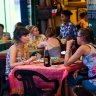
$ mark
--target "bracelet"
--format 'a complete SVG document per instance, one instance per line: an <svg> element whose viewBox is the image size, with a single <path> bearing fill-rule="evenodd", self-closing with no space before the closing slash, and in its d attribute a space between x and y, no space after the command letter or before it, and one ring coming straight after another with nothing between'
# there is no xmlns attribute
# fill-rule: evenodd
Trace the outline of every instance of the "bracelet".
<svg viewBox="0 0 96 96"><path fill-rule="evenodd" d="M66 50L66 53L70 53L71 50Z"/></svg>
<svg viewBox="0 0 96 96"><path fill-rule="evenodd" d="M66 49L66 51L71 51L71 49Z"/></svg>

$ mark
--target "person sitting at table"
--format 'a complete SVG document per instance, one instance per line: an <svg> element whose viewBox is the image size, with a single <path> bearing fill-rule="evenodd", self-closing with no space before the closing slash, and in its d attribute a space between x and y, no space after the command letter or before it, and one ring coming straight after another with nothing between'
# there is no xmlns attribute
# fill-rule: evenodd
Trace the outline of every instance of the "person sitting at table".
<svg viewBox="0 0 96 96"><path fill-rule="evenodd" d="M11 39L10 35L11 34L7 32L3 32L4 28L4 25L2 24L0 24L0 41L3 37L4 36L8 39L6 40L10 40Z"/></svg>
<svg viewBox="0 0 96 96"><path fill-rule="evenodd" d="M50 56L53 57L60 57L61 55L61 48L60 43L56 37L55 36L55 31L51 28L48 27L45 34L47 39L44 41L39 43L38 46L39 48L47 46L49 53Z"/></svg>
<svg viewBox="0 0 96 96"><path fill-rule="evenodd" d="M5 73L8 77L9 72L10 74L11 69L15 67L16 66L27 64L31 64L29 63L37 58L36 56L32 56L30 59L29 54L29 50L27 44L29 40L28 36L29 34L29 32L26 28L22 27L17 27L16 29L15 27L14 33L14 37L13 37L15 42L14 43L9 49L7 53L6 60L6 72Z"/></svg>
<svg viewBox="0 0 96 96"><path fill-rule="evenodd" d="M29 36L29 46L31 46L35 47L33 46L37 47L38 41L40 41L38 42L44 41L45 37L46 38L44 34L40 34L37 26L30 26L29 31L30 31Z"/></svg>
<svg viewBox="0 0 96 96"><path fill-rule="evenodd" d="M91 77L95 76L96 74L96 45L94 45L94 39L93 30L89 28L83 28L79 29L77 36L77 42L80 46L81 45L77 50L72 56L70 55L71 51L72 45L74 42L74 40L67 41L66 49L65 60L64 66L68 66L72 64L76 61L82 56L82 62L88 69L88 76ZM96 79L92 79L90 80L84 80L82 83L83 86L88 90L92 92L95 92L96 94ZM84 77L85 76L81 76L80 73L79 75L77 70L73 76L71 73L70 73L67 79L68 81L68 82L69 87L74 87L76 85L76 81L79 79Z"/></svg>

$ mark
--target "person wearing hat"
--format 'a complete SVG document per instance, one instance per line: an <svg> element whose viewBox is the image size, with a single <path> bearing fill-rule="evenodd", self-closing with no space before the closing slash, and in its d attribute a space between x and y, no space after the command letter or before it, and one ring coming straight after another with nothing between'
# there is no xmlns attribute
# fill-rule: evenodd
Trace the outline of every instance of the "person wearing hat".
<svg viewBox="0 0 96 96"><path fill-rule="evenodd" d="M60 34L61 38L66 39L70 37L70 39L74 39L77 35L77 33L76 26L70 21L70 17L72 14L72 12L68 10L65 10L61 12L61 19L63 23L61 24L60 29Z"/></svg>

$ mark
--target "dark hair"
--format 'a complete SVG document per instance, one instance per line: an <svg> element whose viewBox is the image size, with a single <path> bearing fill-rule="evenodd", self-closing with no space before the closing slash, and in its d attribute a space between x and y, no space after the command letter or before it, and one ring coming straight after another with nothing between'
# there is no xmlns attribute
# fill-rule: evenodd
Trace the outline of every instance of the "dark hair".
<svg viewBox="0 0 96 96"><path fill-rule="evenodd" d="M81 14L80 12L80 17L81 19L85 17L87 14L87 12L82 12Z"/></svg>
<svg viewBox="0 0 96 96"><path fill-rule="evenodd" d="M22 27L17 27L16 29L15 27L14 33L14 37L13 37L15 41L20 41L21 36L25 35L25 37L28 33L29 35L29 32L26 28Z"/></svg>
<svg viewBox="0 0 96 96"><path fill-rule="evenodd" d="M85 40L90 43L94 43L94 34L92 29L90 28L80 28L78 32L80 32L80 35L85 37Z"/></svg>
<svg viewBox="0 0 96 96"><path fill-rule="evenodd" d="M16 27L23 27L23 23L21 22L17 22L15 26Z"/></svg>
<svg viewBox="0 0 96 96"><path fill-rule="evenodd" d="M67 10L63 10L62 12L61 10L61 14L64 14L65 16L69 16L70 19L70 17L73 13L71 11Z"/></svg>
<svg viewBox="0 0 96 96"><path fill-rule="evenodd" d="M55 31L50 27L48 27L45 34L47 38L48 37L52 37L55 36Z"/></svg>
<svg viewBox="0 0 96 96"><path fill-rule="evenodd" d="M2 24L0 24L0 28L1 26L3 30L4 29L4 25Z"/></svg>

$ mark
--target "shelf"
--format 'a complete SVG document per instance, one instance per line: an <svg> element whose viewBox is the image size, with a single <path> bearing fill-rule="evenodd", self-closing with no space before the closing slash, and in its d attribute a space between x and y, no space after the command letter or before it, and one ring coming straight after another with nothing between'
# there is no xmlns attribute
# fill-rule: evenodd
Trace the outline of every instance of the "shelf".
<svg viewBox="0 0 96 96"><path fill-rule="evenodd" d="M86 7L87 3L86 5L86 2L68 2L68 5L66 6L75 7Z"/></svg>

